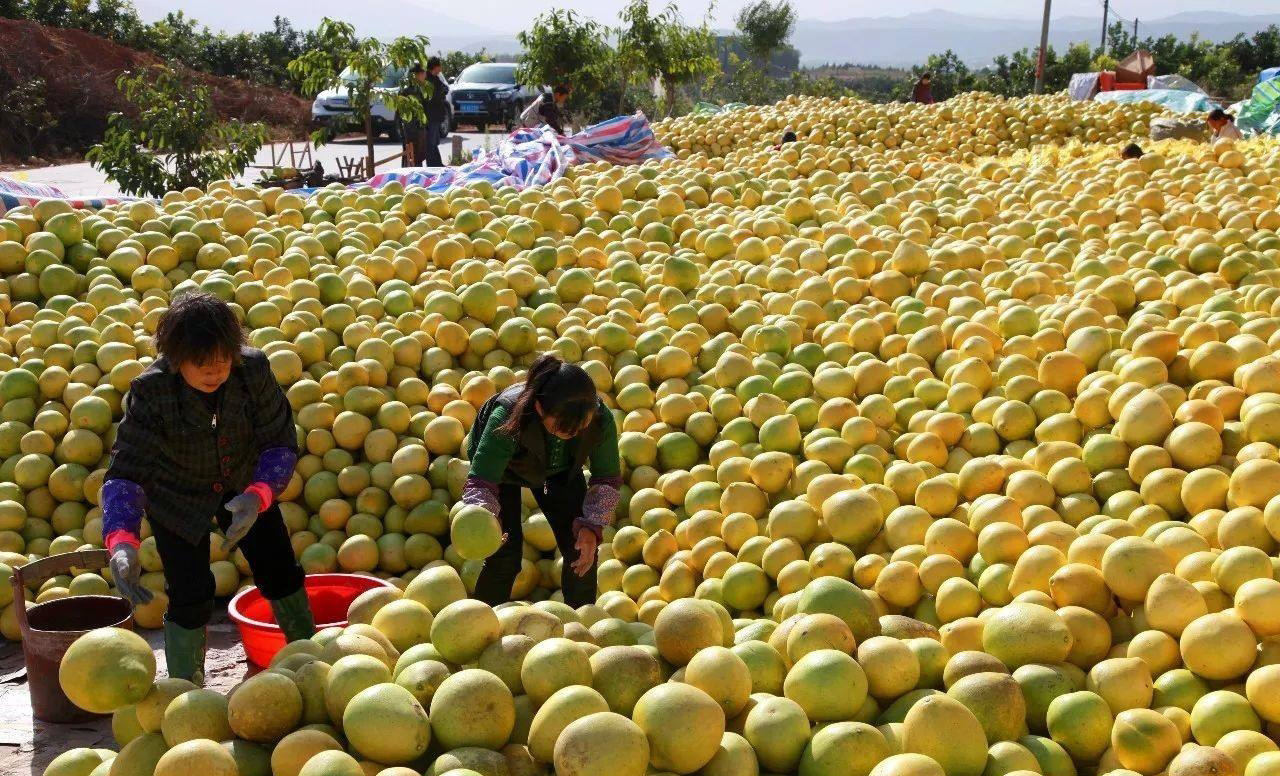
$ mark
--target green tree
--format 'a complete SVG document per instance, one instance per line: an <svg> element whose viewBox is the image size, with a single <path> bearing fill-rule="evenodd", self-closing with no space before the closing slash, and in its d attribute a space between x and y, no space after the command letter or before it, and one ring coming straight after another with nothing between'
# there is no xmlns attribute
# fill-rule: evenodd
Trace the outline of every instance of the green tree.
<svg viewBox="0 0 1280 776"><path fill-rule="evenodd" d="M796 11L788 0L755 0L739 11L735 18L735 26L741 34L740 39L746 49L761 68L767 68L774 53L786 45L794 29L797 17Z"/></svg>
<svg viewBox="0 0 1280 776"><path fill-rule="evenodd" d="M394 69L405 70L414 64L426 62L428 40L425 36L400 37L386 44L374 38L357 38L353 26L344 22L336 22L326 17L317 31L317 46L290 62L287 70L302 86L305 94L313 95L330 88L342 87L347 90L353 120L363 127L365 132L368 170L371 175L375 168L374 140L372 119L374 103L381 101L401 120L408 122L423 122L426 118L420 99L409 90L401 91L381 87L387 72ZM415 81L414 85L429 93L430 83L419 85ZM323 132L317 132L313 139L318 143L323 142Z"/></svg>
<svg viewBox="0 0 1280 776"><path fill-rule="evenodd" d="M35 153L46 133L57 125L56 119L47 107L45 98L47 87L44 79L36 78L17 84L0 98L0 133L11 139L9 144L25 157Z"/></svg>
<svg viewBox="0 0 1280 776"><path fill-rule="evenodd" d="M574 88L568 107L575 113L597 114L602 106L602 88L606 81L612 81L609 72L615 60L613 49L608 45L603 27L593 20L582 18L572 11L556 9L539 15L528 29L520 32L517 37L524 51L517 72L518 82L534 88L567 84Z"/></svg>
<svg viewBox="0 0 1280 776"><path fill-rule="evenodd" d="M446 78L457 78L462 71L472 64L495 61L483 48L477 52L470 52L464 51L436 52L441 60L442 75Z"/></svg>
<svg viewBox="0 0 1280 776"><path fill-rule="evenodd" d="M267 138L266 128L261 124L219 120L207 87L191 78L177 73L167 67L159 66L147 71L121 74L116 85L133 107L129 113L112 113L103 141L90 149L85 158L118 183L124 192L158 197L169 191L193 186L204 187L214 180L236 176L251 162Z"/></svg>
<svg viewBox="0 0 1280 776"><path fill-rule="evenodd" d="M909 98L913 84L923 73L931 73L932 91L938 100L945 100L960 93L974 90L977 86L977 77L953 50L949 49L941 54L930 55L924 64L913 68L911 80L902 84L895 96L902 101Z"/></svg>
<svg viewBox="0 0 1280 776"><path fill-rule="evenodd" d="M679 100L681 87L707 79L720 71L719 61L715 55L715 39L706 19L698 26L686 25L673 4L668 9L669 13L664 14L659 31L661 44L659 50L660 58L655 64L656 75L660 78L663 88L665 114L669 116L674 114Z"/></svg>
<svg viewBox="0 0 1280 776"><path fill-rule="evenodd" d="M650 82L658 76L659 64L664 59L662 29L666 19L662 17L675 12L670 6L663 14L655 15L650 12L648 0L630 0L619 14L621 24L616 30L615 72L618 83L618 94L617 113L623 113L623 105L629 86L634 78L639 77Z"/></svg>

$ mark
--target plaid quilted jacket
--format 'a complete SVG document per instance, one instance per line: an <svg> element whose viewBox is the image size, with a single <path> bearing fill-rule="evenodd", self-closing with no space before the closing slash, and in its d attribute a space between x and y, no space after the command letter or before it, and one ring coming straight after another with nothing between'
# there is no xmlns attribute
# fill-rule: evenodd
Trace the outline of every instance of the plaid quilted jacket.
<svg viewBox="0 0 1280 776"><path fill-rule="evenodd" d="M217 411L212 413L202 399L162 357L131 382L124 418L119 425L106 480L125 480L138 484L145 493L147 517L195 544L210 531L210 522L220 505L252 483L261 452L282 447L296 454L297 438L290 405L274 377L264 352L245 347L222 390Z"/></svg>

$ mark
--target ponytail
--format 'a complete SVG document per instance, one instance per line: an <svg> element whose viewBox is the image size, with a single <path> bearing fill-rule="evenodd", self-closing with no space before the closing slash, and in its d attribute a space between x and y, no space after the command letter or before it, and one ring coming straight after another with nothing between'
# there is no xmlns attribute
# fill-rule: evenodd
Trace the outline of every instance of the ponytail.
<svg viewBox="0 0 1280 776"><path fill-rule="evenodd" d="M581 367L566 363L554 354L545 354L537 359L529 369L524 385L516 399L509 416L499 430L515 437L538 410L536 405L540 405L543 413L552 417L561 429L581 429L591 419L599 401L594 382Z"/></svg>

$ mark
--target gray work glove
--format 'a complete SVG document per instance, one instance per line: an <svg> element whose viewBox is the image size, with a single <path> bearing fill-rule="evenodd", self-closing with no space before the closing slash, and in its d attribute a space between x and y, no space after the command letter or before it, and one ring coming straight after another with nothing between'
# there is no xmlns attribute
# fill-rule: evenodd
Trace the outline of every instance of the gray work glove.
<svg viewBox="0 0 1280 776"><path fill-rule="evenodd" d="M231 522L225 532L226 541L224 547L228 554L233 552L238 544L249 532L257 519L261 505L261 500L257 494L252 492L244 492L228 501L226 505L232 516Z"/></svg>
<svg viewBox="0 0 1280 776"><path fill-rule="evenodd" d="M134 605L144 605L152 601L154 596L152 591L140 583L141 566L137 548L130 544L117 544L111 554L109 565L113 579L120 594Z"/></svg>

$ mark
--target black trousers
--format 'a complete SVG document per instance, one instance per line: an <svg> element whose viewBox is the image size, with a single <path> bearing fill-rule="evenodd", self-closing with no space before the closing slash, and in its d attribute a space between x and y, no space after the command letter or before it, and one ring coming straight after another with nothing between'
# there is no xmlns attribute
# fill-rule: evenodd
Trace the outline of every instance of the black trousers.
<svg viewBox="0 0 1280 776"><path fill-rule="evenodd" d="M422 124L405 123L401 127L403 142L407 150L412 152L412 166L423 166L428 152L427 126Z"/></svg>
<svg viewBox="0 0 1280 776"><path fill-rule="evenodd" d="M444 130L444 121L430 120L427 125L423 155L417 162L418 166L435 167L445 167L439 148Z"/></svg>
<svg viewBox="0 0 1280 776"><path fill-rule="evenodd" d="M208 533L196 544L192 544L153 520L151 528L164 569L166 594L170 598L165 618L183 628L198 629L206 626L214 612L215 582L209 567L210 542ZM274 504L262 513L239 545L253 573L254 582L268 600L277 600L298 591L303 586L304 572L295 558L289 536L278 505ZM231 515L224 504L215 516L219 525L225 532L231 521Z"/></svg>
<svg viewBox="0 0 1280 776"><path fill-rule="evenodd" d="M582 515L582 507L586 492L585 478L580 468L551 476L546 480L544 489L533 490L536 501L551 525L559 549L564 560L561 576L561 585L565 603L574 608L596 602L596 563L582 576L578 576L570 566L578 557L572 523ZM519 485L500 485L499 497L501 526L508 538L495 554L487 559L476 583L475 598L491 605L503 603L510 599L513 583L521 568L523 537L521 518L521 494Z"/></svg>

